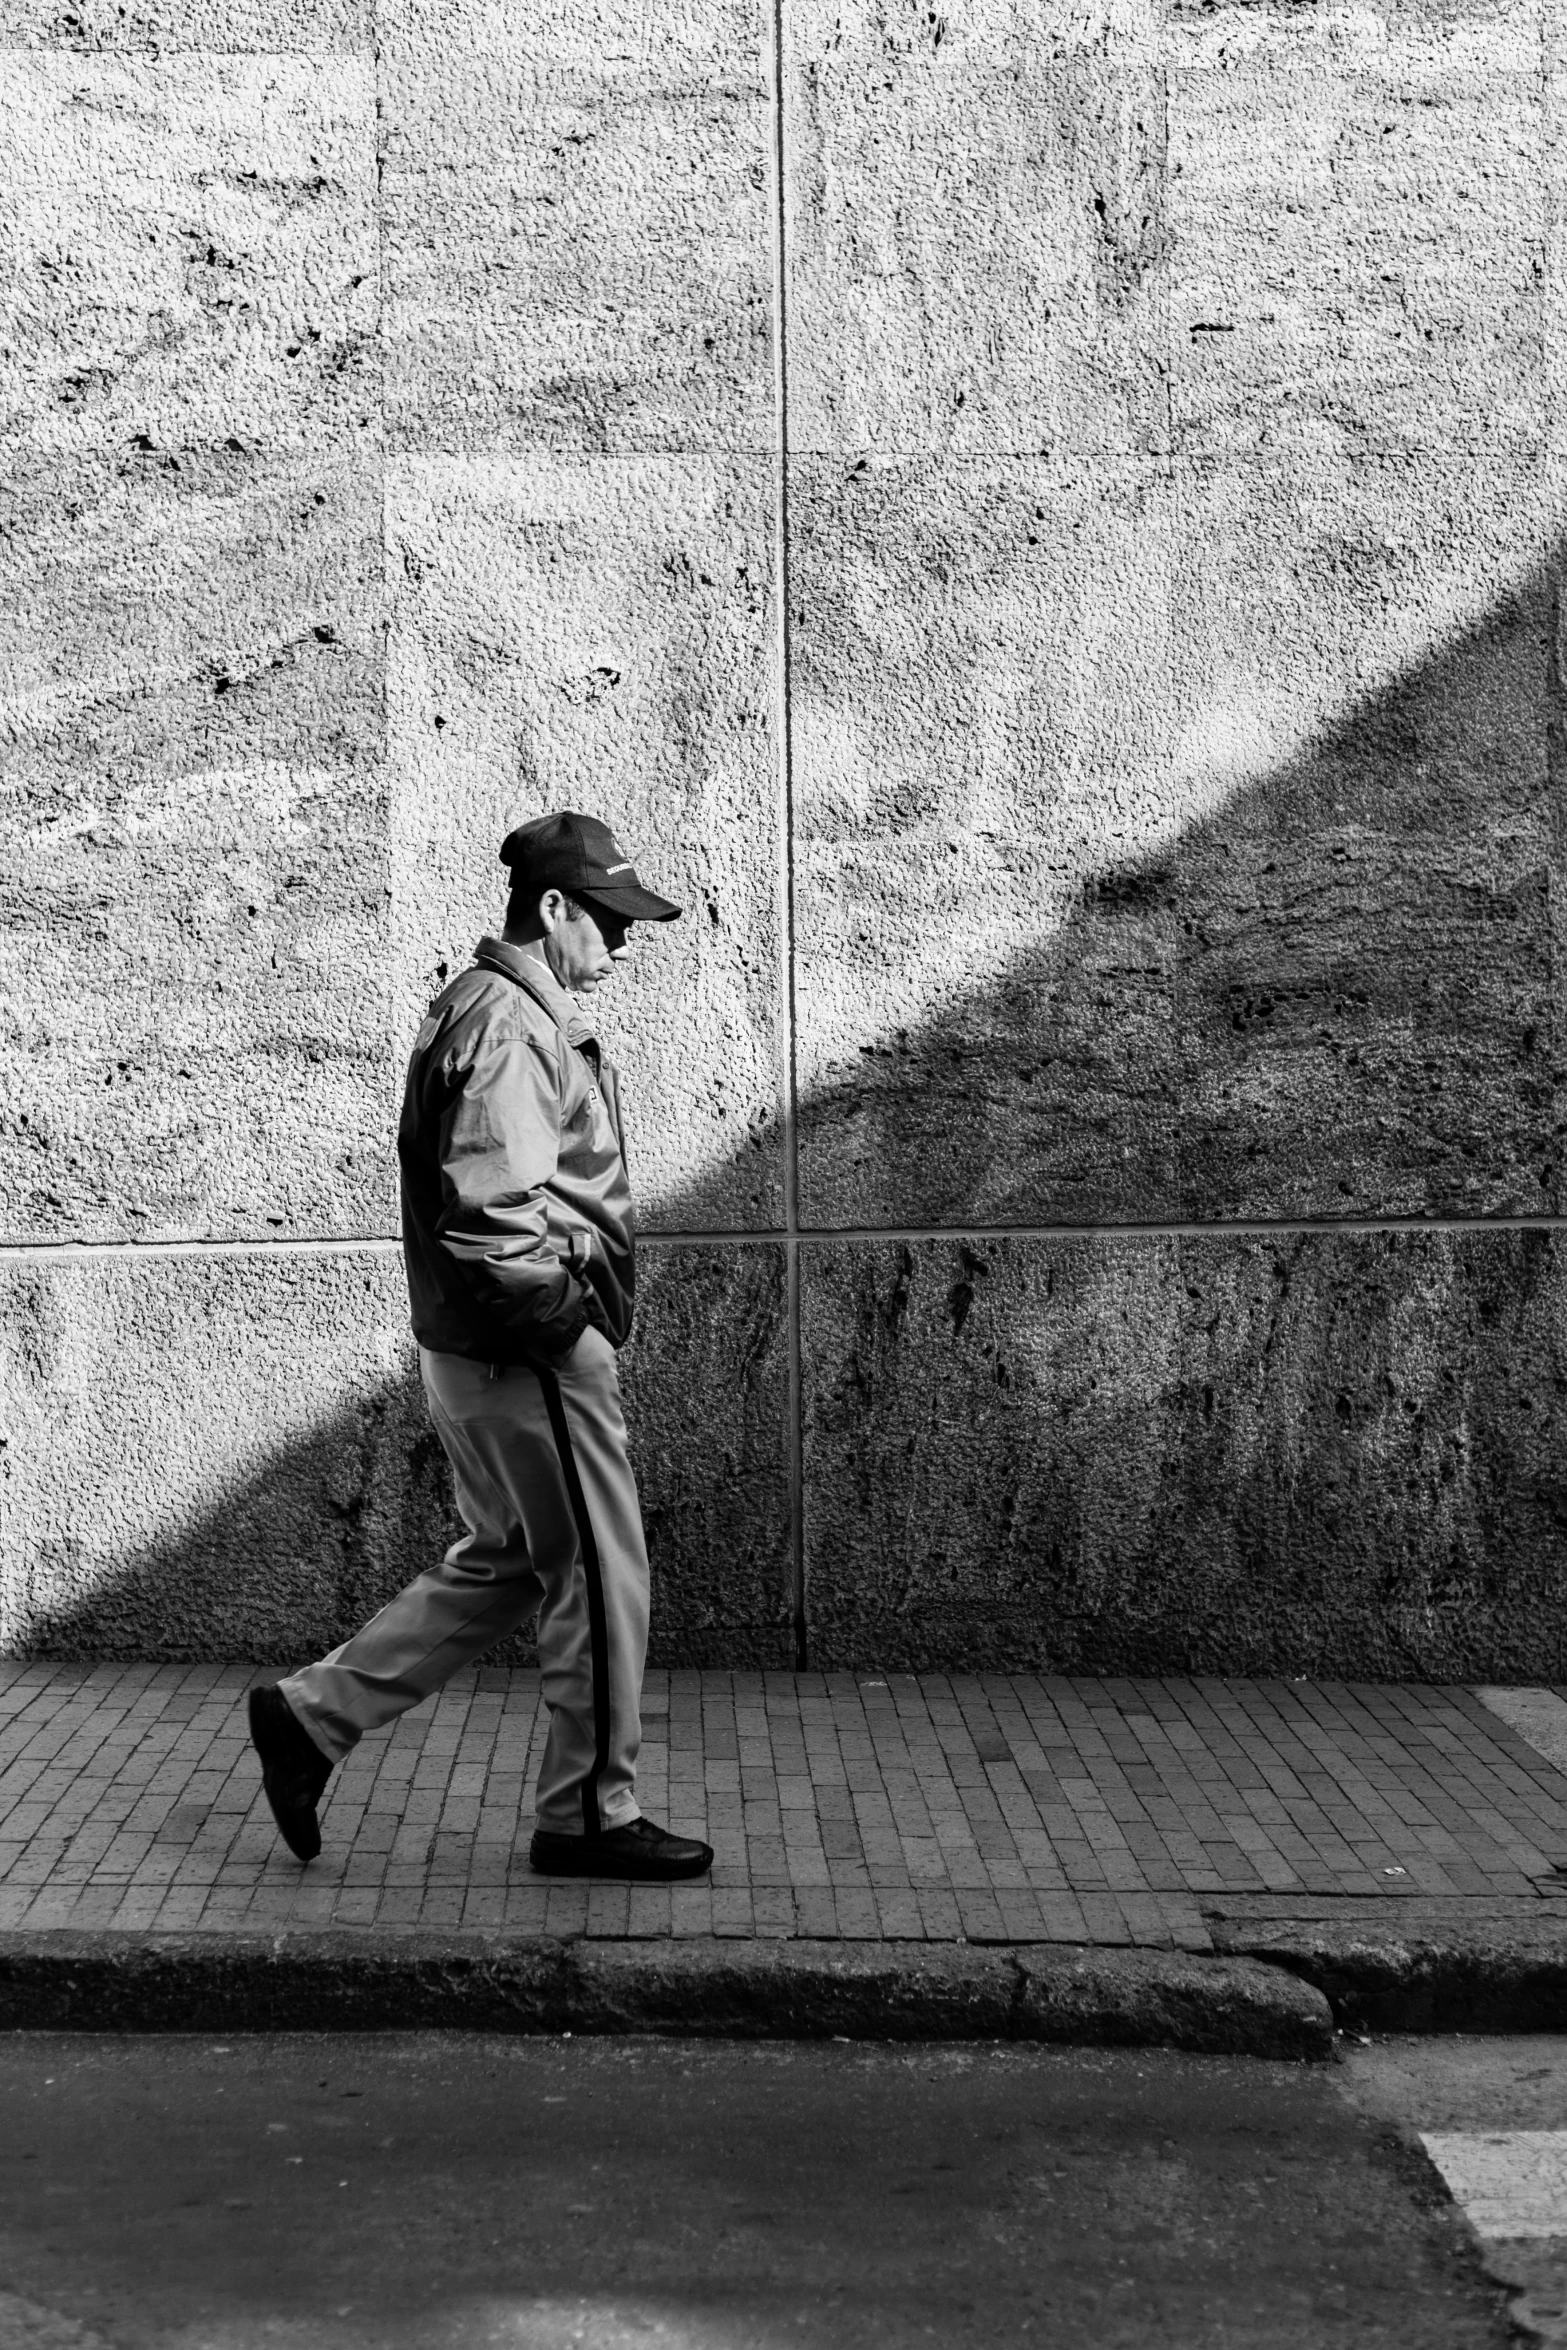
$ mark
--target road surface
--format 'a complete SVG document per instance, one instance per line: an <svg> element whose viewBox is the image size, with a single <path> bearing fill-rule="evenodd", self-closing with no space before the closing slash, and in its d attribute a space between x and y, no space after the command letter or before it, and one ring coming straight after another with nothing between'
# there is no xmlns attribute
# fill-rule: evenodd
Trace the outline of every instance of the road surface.
<svg viewBox="0 0 1567 2350"><path fill-rule="evenodd" d="M1493 2129L1501 2074L1442 2063L1474 2042L1355 2049L1347 2066L1306 2066L1147 2052L402 2036L123 2039L16 2035L0 2040L0 2350L567 2350L893 2350L893 2346L1282 2350L1491 2350L1515 2340L1505 2295L1419 2137ZM1537 2134L1566 2119L1567 2069L1534 2043L1494 2043L1541 2077L1511 2104Z"/></svg>

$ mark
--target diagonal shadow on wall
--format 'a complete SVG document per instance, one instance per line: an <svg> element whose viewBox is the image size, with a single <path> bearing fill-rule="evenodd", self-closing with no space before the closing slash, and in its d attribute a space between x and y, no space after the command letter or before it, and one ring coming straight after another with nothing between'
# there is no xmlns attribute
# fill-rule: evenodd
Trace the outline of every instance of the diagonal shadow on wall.
<svg viewBox="0 0 1567 2350"><path fill-rule="evenodd" d="M808 1652L812 1664L1557 1677L1567 1669L1558 1562L1567 1515L1560 1239L1542 1226L1351 1231L1354 1218L1548 1218L1560 1205L1560 1038L1553 1012L1550 746L1556 592L1548 563L1487 616L1155 856L1094 876L1064 927L916 1028L874 1041L801 1103L802 1258ZM203 1515L152 1544L38 1558L22 1644L34 1655L303 1657L343 1635L447 1538L450 1502L410 1369L280 1445ZM642 1331L625 1364L656 1579L655 1656L679 1664L794 1662L785 1248L766 1240L648 1248ZM680 1196L650 1204L650 1229L680 1230ZM389 1316L396 1312L396 1262L377 1259Z"/></svg>

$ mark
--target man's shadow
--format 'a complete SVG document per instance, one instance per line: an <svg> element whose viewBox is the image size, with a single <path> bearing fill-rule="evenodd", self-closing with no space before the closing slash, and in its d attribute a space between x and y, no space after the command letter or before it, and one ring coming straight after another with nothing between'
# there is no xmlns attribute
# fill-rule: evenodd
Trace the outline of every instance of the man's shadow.
<svg viewBox="0 0 1567 2350"><path fill-rule="evenodd" d="M1545 565L1474 626L1153 856L1094 876L1057 932L923 1022L871 1040L802 1100L797 1127L805 1226L944 1227L952 1237L802 1243L806 1606L796 1608L786 1255L779 1243L650 1246L626 1392L655 1573L654 1659L699 1667L812 1664L1458 1674L1566 1671L1555 1562L1567 1517L1555 1236L1541 1229L1344 1235L1315 1227L1362 1218L1539 1218L1560 1206L1561 1044L1554 1007L1546 706L1553 682L1554 573ZM99 1566L76 1600L35 1613L25 1643L35 1655L304 1658L346 1634L451 1536L450 1491L411 1368L278 1453L200 1519ZM1264 1233L996 1235L995 1227L1240 1224L1312 1226ZM700 1188L645 1204L646 1233L701 1224ZM34 1561L35 1588L65 1561Z"/></svg>

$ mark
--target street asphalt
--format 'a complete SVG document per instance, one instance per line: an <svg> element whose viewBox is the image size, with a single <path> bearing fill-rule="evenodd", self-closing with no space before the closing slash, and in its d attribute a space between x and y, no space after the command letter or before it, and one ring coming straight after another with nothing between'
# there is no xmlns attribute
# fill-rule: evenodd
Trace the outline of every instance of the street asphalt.
<svg viewBox="0 0 1567 2350"><path fill-rule="evenodd" d="M0 2344L7 2350L551 2350L846 2350L849 2345L1250 2350L1488 2350L1513 2340L1505 2293L1418 2134L1507 2104L1506 2087L1439 2089L1458 2042L1435 2045L1424 2075L1408 2050L1356 2049L1350 2066L1137 2050L395 2034L110 2037L17 2032L0 2039ZM1560 2064L1521 2110L1539 2128L1560 2111Z"/></svg>
<svg viewBox="0 0 1567 2350"><path fill-rule="evenodd" d="M1524 2339L1548 2350L1567 2350L1567 2041L1554 2034L1510 2037L1386 2038L1350 2043L1342 2080L1364 2113L1414 2135L1439 2170L1476 2232L1487 2270L1513 2293L1512 2312Z"/></svg>

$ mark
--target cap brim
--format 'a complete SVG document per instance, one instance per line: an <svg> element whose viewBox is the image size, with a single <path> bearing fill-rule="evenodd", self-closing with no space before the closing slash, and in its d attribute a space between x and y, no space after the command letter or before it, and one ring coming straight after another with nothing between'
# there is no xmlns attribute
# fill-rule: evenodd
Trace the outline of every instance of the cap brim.
<svg viewBox="0 0 1567 2350"><path fill-rule="evenodd" d="M638 885L612 889L577 890L572 893L591 909L599 906L626 919L666 922L680 917L682 910L679 906Z"/></svg>

